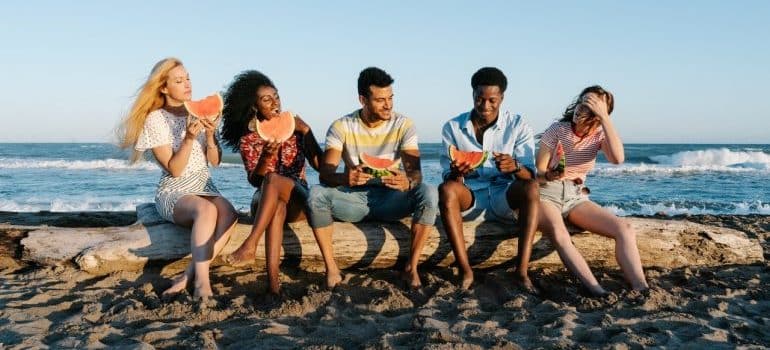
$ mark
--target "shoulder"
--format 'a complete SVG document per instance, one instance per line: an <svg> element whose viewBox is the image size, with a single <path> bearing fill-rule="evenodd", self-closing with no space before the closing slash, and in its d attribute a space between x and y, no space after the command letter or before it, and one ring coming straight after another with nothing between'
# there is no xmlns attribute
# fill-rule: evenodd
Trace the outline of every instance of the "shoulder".
<svg viewBox="0 0 770 350"><path fill-rule="evenodd" d="M395 124L404 126L409 127L413 126L413 120L407 116L398 112L393 111L393 120Z"/></svg>
<svg viewBox="0 0 770 350"><path fill-rule="evenodd" d="M546 130L546 132L556 132L571 131L571 123L567 122L559 121L554 121Z"/></svg>
<svg viewBox="0 0 770 350"><path fill-rule="evenodd" d="M146 119L146 123L162 121L165 121L166 118L164 113L162 109L157 109L152 111L148 114Z"/></svg>
<svg viewBox="0 0 770 350"><path fill-rule="evenodd" d="M464 112L460 114L447 120L443 125L443 130L449 132L460 129L462 128L464 123L468 120L470 112Z"/></svg>
<svg viewBox="0 0 770 350"><path fill-rule="evenodd" d="M510 127L515 128L529 128L529 125L523 115L516 113L511 112L506 110L507 111L502 112L501 115L505 123L507 123Z"/></svg>

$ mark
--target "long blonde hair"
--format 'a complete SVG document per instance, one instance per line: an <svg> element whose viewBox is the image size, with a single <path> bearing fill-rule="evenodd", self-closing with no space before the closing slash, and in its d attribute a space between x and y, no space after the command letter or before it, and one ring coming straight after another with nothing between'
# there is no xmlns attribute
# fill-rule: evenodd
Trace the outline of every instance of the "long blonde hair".
<svg viewBox="0 0 770 350"><path fill-rule="evenodd" d="M162 107L165 103L165 96L161 93L161 89L165 87L170 71L175 68L184 64L177 58L170 57L163 59L155 64L146 82L138 90L136 99L133 104L129 113L125 116L118 129L119 146L124 149L129 148L133 149L144 126L145 121L149 113ZM134 150L130 159L132 163L137 161L143 155L139 152Z"/></svg>

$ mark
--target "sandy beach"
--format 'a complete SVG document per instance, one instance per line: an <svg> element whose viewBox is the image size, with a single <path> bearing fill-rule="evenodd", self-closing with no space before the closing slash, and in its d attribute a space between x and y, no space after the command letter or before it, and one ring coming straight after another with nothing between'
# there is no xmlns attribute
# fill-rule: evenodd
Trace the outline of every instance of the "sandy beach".
<svg viewBox="0 0 770 350"><path fill-rule="evenodd" d="M97 277L70 267L39 267L21 261L20 241L27 229L4 230L0 235L0 348L185 348L367 348L374 349L407 348L513 349L522 348L594 348L633 349L645 347L688 348L764 348L770 346L770 263L675 269L650 268L645 271L653 290L647 295L627 291L618 269L594 269L599 280L614 293L603 299L588 298L563 267L532 270L531 275L545 289L542 296L527 295L510 283L511 270L502 268L476 271L476 285L468 292L457 288L457 270L445 268L422 269L423 290L407 291L401 284L395 269L345 271L345 283L329 292L323 285L324 275L284 265L282 269L283 296L267 296L264 267L236 268L218 265L211 270L217 304L199 305L188 294L162 301L159 295L170 283L169 277L179 272L186 261L152 265L139 272L121 272ZM70 227L125 225L136 219L132 212L0 214L0 222L23 226L52 225ZM695 222L737 229L762 242L766 260L770 255L770 216L698 215L683 218Z"/></svg>

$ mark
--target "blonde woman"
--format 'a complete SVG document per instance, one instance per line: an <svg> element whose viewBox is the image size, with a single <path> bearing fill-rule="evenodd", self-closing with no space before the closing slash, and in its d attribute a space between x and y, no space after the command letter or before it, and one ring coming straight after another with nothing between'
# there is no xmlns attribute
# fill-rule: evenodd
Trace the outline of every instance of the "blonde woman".
<svg viewBox="0 0 770 350"><path fill-rule="evenodd" d="M206 119L190 118L183 103L191 99L191 85L188 73L180 60L173 58L166 58L157 63L152 70L148 79L140 89L130 112L123 122L121 129L122 147L135 149L132 161L136 161L144 151L151 150L155 159L162 169L162 174L155 197L156 208L163 218L178 225L191 228L191 241L192 261L183 274L175 278L170 288L164 291L163 296L181 292L194 278L194 298L207 298L213 295L209 279L209 267L212 260L221 250L227 241L237 218L234 208L218 191L212 182L208 168L208 162L217 167L221 160L221 149L216 138L217 122Z"/></svg>

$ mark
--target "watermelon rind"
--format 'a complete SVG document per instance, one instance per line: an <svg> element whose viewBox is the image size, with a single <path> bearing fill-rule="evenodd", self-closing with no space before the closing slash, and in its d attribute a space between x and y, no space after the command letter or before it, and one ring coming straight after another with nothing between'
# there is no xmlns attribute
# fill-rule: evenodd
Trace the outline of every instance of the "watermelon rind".
<svg viewBox="0 0 770 350"><path fill-rule="evenodd" d="M359 160L360 164L364 166L364 172L372 175L375 177L389 176L394 174L388 169L394 169L398 167L400 163L400 159L393 160L392 163L384 167L380 167L372 165L371 163L366 161L366 157L374 158L380 160L387 160L362 153L359 156Z"/></svg>

